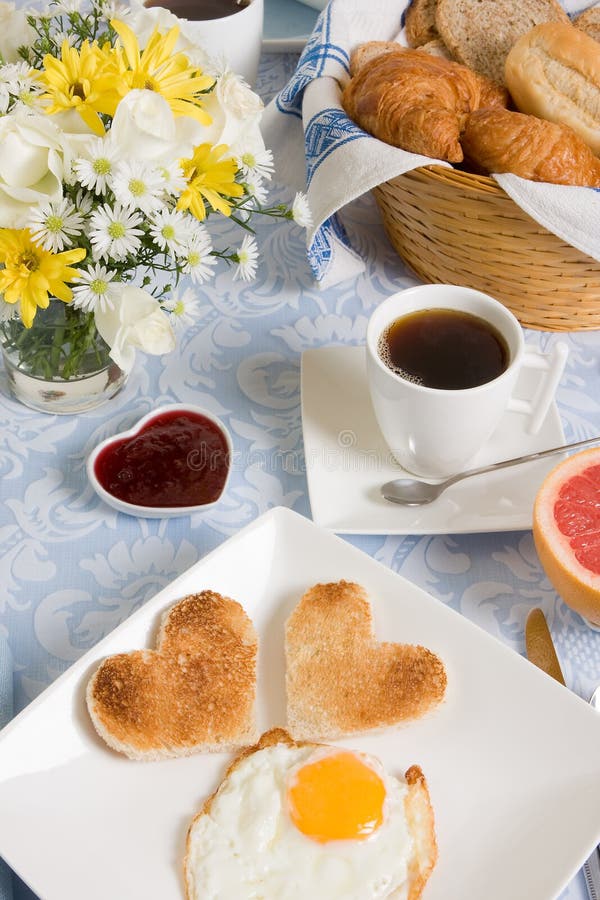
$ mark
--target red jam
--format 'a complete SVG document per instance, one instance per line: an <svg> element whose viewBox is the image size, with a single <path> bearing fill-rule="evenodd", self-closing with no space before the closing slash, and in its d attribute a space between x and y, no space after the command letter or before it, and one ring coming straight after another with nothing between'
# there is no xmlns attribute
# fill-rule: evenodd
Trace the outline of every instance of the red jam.
<svg viewBox="0 0 600 900"><path fill-rule="evenodd" d="M205 416L191 412L174 410L160 414L145 424L136 435L114 442L101 451L95 462L94 471L101 486L112 495L131 504L150 507L182 507L207 504L216 501L223 491L230 463L227 441L220 428Z"/></svg>

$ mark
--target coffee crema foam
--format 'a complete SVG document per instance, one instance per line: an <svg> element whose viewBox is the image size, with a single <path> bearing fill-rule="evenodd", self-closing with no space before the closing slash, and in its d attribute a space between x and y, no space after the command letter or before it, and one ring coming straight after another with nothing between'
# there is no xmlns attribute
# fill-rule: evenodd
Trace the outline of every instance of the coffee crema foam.
<svg viewBox="0 0 600 900"><path fill-rule="evenodd" d="M389 370L403 379L415 385L423 385L423 380L420 376L410 373L395 365L392 359L388 342L390 328L388 327L382 333L379 338L377 348L378 354L381 360Z"/></svg>

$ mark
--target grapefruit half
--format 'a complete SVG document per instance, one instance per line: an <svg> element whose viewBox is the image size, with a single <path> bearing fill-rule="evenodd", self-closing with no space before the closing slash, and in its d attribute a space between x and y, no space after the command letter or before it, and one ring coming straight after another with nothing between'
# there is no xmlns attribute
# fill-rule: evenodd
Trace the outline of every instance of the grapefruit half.
<svg viewBox="0 0 600 900"><path fill-rule="evenodd" d="M533 518L533 535L538 556L548 578L558 593L568 605L595 624L600 624L600 447L577 453L563 461L550 472L543 482L535 500Z"/></svg>

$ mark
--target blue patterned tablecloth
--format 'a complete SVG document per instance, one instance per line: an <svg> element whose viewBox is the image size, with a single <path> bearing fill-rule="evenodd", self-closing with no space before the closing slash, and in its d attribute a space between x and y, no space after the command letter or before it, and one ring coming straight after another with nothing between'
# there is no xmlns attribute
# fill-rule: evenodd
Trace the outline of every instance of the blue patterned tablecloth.
<svg viewBox="0 0 600 900"><path fill-rule="evenodd" d="M365 274L356 282L320 292L311 279L301 229L266 220L257 233L264 254L257 281L249 286L225 273L201 292L203 314L182 336L178 352L160 359L140 358L124 391L104 408L76 417L54 417L30 411L8 397L5 375L0 370L0 631L6 633L14 656L16 704L21 709L82 654L164 586L233 533L272 506L284 505L310 517L306 480L301 467L287 472L282 465L290 451L302 458L300 402L300 354L309 347L363 343L368 315L384 297L413 282L385 237L375 205L367 196L346 209L343 219L355 246L368 262ZM529 609L539 604L546 610L569 687L586 697L600 678L600 634L594 633L558 599L540 568L530 532L454 536L354 537L351 542L434 595L519 652L524 653L524 622ZM127 427L158 404L178 400L206 406L225 420L235 440L237 463L224 501L210 514L167 520L139 520L115 513L99 501L86 480L85 456L101 439ZM572 333L566 337L571 352L557 399L568 442L600 433L600 333ZM263 59L259 88L267 99L292 75L296 57L273 55ZM529 331L528 342L543 349L565 336ZM562 895L562 900L584 900L586 894L581 874ZM33 896L24 886L17 887L17 900Z"/></svg>

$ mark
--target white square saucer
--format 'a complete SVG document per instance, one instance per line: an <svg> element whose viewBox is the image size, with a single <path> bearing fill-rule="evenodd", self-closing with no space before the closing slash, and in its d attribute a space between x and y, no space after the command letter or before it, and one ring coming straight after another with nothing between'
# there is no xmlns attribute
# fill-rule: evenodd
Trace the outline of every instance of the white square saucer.
<svg viewBox="0 0 600 900"><path fill-rule="evenodd" d="M303 432L309 495L313 520L319 525L343 534L446 534L524 530L531 528L534 497L543 478L561 460L559 456L472 478L451 487L432 503L421 507L403 507L384 500L378 491L385 482L406 474L392 457L377 424L367 389L365 347L333 347L306 351L302 356L301 386ZM493 436L472 461L472 468L562 445L565 439L557 407L553 402L537 435L527 433L527 416L507 411ZM535 389L539 373L523 370L518 385L518 397L529 398Z"/></svg>

